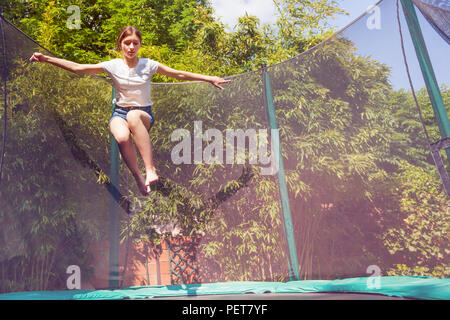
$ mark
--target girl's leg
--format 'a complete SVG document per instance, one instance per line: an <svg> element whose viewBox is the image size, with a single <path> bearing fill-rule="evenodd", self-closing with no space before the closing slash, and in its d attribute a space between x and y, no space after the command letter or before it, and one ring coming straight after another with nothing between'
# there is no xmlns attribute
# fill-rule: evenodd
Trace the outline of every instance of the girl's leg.
<svg viewBox="0 0 450 320"><path fill-rule="evenodd" d="M130 129L133 135L135 143L140 153L144 163L146 171L146 177L145 184L147 188L147 192L150 192L150 185L158 180L155 167L153 161L153 154L150 139L148 132L150 127L151 121L150 116L145 112L141 110L132 110L127 113L127 121Z"/></svg>
<svg viewBox="0 0 450 320"><path fill-rule="evenodd" d="M143 196L148 194L147 189L145 185L145 180L142 175L139 168L136 150L131 139L130 129L126 121L119 117L114 117L110 123L110 130L117 142L123 159L126 164L132 173L137 183L139 189Z"/></svg>

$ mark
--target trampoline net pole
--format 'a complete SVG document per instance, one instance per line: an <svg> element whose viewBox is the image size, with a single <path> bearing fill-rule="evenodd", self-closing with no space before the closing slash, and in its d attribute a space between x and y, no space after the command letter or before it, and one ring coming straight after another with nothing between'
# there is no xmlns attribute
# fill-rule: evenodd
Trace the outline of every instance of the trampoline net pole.
<svg viewBox="0 0 450 320"><path fill-rule="evenodd" d="M423 36L413 3L409 0L401 0L404 13L420 66L426 86L440 131L442 138L450 137L450 124L439 87ZM450 162L450 149L446 149L448 160Z"/></svg>
<svg viewBox="0 0 450 320"><path fill-rule="evenodd" d="M279 135L274 135L273 133L278 131L278 125L274 105L270 79L269 75L267 71L267 67L264 63L263 68L263 77L264 97L264 101L266 105L270 126L272 133L273 152L277 153L274 159L278 159L278 180L281 202L285 234L289 252L289 258L288 260L290 280L300 280L299 271L299 267L292 220L285 174L281 149L280 139Z"/></svg>
<svg viewBox="0 0 450 320"><path fill-rule="evenodd" d="M119 256L118 252L119 234L119 162L119 151L117 142L111 134L110 167L111 172L110 175L111 179L110 190L111 194L110 211L110 244L109 267L109 287L114 288L118 288L119 278L119 261L118 263ZM115 97L115 91L113 87L112 92L112 100L114 101ZM112 104L112 114L114 111L114 102Z"/></svg>

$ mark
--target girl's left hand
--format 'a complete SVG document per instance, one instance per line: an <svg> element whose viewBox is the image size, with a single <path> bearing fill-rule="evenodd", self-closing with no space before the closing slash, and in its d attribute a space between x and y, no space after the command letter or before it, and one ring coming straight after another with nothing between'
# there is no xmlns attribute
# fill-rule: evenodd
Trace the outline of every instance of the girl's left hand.
<svg viewBox="0 0 450 320"><path fill-rule="evenodd" d="M216 76L212 76L211 78L210 76L210 80L209 82L218 88L222 90L224 89L221 85L221 84L228 83L232 80L226 80L222 78Z"/></svg>

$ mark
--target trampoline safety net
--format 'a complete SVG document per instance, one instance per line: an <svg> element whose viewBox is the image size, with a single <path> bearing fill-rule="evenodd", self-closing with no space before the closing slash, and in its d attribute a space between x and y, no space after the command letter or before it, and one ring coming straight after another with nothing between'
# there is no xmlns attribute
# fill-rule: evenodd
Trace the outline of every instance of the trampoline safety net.
<svg viewBox="0 0 450 320"><path fill-rule="evenodd" d="M222 91L209 84L193 82L152 84L153 113L156 121L150 131L155 162L160 179L147 197L141 195L131 174L121 158L114 173L114 143L108 129L112 106L112 85L107 77L76 75L48 64L29 63L28 58L36 51L52 54L1 17L4 39L1 43L2 84L0 110L0 132L4 157L0 190L0 292L119 288L130 286L248 282L288 282L294 280L330 280L374 276L426 276L441 279L449 277L449 202L434 162L412 93L405 69L395 1L381 1L347 27L317 46L286 61L243 74L227 77L231 80ZM407 61L424 124L432 143L442 139L401 6L400 18ZM450 55L449 47L416 9L447 113L450 106L449 69L440 57ZM441 149L443 162L448 169L447 154Z"/></svg>

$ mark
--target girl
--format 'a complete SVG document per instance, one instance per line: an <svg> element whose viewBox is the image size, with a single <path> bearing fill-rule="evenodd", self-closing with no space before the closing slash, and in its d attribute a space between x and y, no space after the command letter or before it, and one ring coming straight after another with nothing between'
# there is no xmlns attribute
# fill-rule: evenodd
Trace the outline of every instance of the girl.
<svg viewBox="0 0 450 320"><path fill-rule="evenodd" d="M159 179L154 166L151 143L148 133L154 121L151 109L153 103L150 96L151 92L151 77L157 73L180 80L196 80L208 82L220 89L222 84L230 82L219 77L208 76L182 71L175 70L150 59L137 57L139 50L142 45L142 37L140 31L132 26L126 26L121 31L117 39L118 49L122 52L123 58L115 59L97 64L80 64L66 60L48 56L38 53L34 53L29 62L46 62L78 74L93 74L105 72L111 77L116 92L115 109L109 123L109 130L118 143L122 157L135 178L140 191L144 196L150 192L150 185ZM145 164L146 176L145 180L141 173L138 164L137 154L131 139L131 134Z"/></svg>

